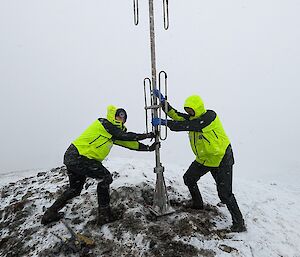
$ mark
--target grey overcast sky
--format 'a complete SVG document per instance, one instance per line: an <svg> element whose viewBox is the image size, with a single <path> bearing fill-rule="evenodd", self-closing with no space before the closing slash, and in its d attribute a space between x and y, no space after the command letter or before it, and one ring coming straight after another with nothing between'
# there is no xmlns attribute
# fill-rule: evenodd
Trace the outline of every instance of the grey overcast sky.
<svg viewBox="0 0 300 257"><path fill-rule="evenodd" d="M95 119L106 114L106 106L112 104L125 108L129 115L127 126L130 131L144 132L143 90L142 83L144 77L150 76L150 56L148 22L148 0L139 0L140 12L140 26L133 25L133 1L65 0L0 0L0 108L1 116L0 137L1 141L0 160L0 172L38 168L49 168L61 165L64 152L70 143ZM208 109L214 109L219 115L232 142L236 160L236 173L251 176L299 176L299 138L300 124L299 120L300 50L300 0L225 0L203 1L195 0L183 1L175 0L169 1L170 29L165 31L162 24L162 1L155 0L156 19L157 69L168 72L169 82L169 99L171 104L180 110L186 97L192 94L202 95ZM187 133L170 132L168 140L162 143L162 161L189 165L194 157L189 147ZM153 153L137 153L115 146L109 157L155 158Z"/></svg>

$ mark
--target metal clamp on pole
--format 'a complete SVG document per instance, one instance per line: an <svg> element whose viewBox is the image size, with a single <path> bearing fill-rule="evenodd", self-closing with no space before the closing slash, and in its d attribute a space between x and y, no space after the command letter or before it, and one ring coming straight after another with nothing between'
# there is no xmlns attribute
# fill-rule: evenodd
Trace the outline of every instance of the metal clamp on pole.
<svg viewBox="0 0 300 257"><path fill-rule="evenodd" d="M145 107L144 105L146 120L146 133L150 132L149 131L149 125L148 121L149 119L148 114L148 110L152 110L153 109L158 110L158 118L162 119L162 109L164 110L166 123L167 123L167 102L166 100L164 106L160 104L153 104L153 97L154 99L152 86L150 78L145 78L144 81L144 99ZM165 98L167 101L167 75L165 71L161 71L159 74L159 90L165 94ZM163 141L167 139L167 126L165 126L164 135L163 137L162 134L162 128L161 124L159 124L158 129L159 134L159 138ZM164 90L162 91L162 79L164 79ZM150 97L150 106L148 103L149 99ZM149 89L148 94L147 91L147 86ZM153 118L152 114L151 119ZM160 101L161 103L161 98Z"/></svg>

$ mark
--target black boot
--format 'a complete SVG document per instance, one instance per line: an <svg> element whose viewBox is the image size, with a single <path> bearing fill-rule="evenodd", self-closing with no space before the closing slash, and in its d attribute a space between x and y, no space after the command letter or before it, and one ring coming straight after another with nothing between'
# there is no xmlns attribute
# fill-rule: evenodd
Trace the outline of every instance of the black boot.
<svg viewBox="0 0 300 257"><path fill-rule="evenodd" d="M63 213L59 213L58 211L64 207L67 201L65 199L62 194L62 196L57 199L52 206L47 209L43 216L41 220L42 225L46 225L52 222L58 221L59 220L63 217Z"/></svg>
<svg viewBox="0 0 300 257"><path fill-rule="evenodd" d="M229 199L228 203L226 204L229 211L232 217L233 224L230 229L231 229L232 232L243 232L247 230L245 225L244 220L237 203L235 198L233 194Z"/></svg>
<svg viewBox="0 0 300 257"><path fill-rule="evenodd" d="M244 221L237 223L233 223L233 224L230 228L231 231L234 232L243 232L247 231L246 227L244 223Z"/></svg>
<svg viewBox="0 0 300 257"><path fill-rule="evenodd" d="M104 182L99 182L97 186L98 206L98 213L97 220L96 222L98 226L101 226L112 221L113 221L110 205L110 199L109 188L109 184L103 183Z"/></svg>
<svg viewBox="0 0 300 257"><path fill-rule="evenodd" d="M41 223L44 225L46 225L50 223L58 221L63 217L63 213L53 210L52 211L49 207L49 209L47 209L43 216L41 220Z"/></svg>
<svg viewBox="0 0 300 257"><path fill-rule="evenodd" d="M103 207L98 207L97 226L101 226L110 222L113 221L111 210L110 206L107 206Z"/></svg>
<svg viewBox="0 0 300 257"><path fill-rule="evenodd" d="M63 213L59 213L59 209L60 210L66 205L68 201L77 195L78 195L75 190L69 188L54 202L52 206L47 209L43 216L41 220L42 225L46 225L52 222L58 221L59 220L63 217Z"/></svg>
<svg viewBox="0 0 300 257"><path fill-rule="evenodd" d="M194 184L196 185L188 186L188 188L192 197L192 203L191 207L192 209L196 209L200 210L204 209L203 202L199 189L197 185L198 184Z"/></svg>

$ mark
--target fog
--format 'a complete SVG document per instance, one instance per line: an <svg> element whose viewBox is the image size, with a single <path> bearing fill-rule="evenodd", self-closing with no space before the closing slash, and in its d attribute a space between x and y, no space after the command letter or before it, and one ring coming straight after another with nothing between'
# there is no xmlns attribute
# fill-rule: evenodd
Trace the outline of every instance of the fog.
<svg viewBox="0 0 300 257"><path fill-rule="evenodd" d="M106 115L106 107L110 104L125 108L128 113L127 127L130 131L145 132L143 88L143 78L151 76L148 13L148 1L139 0L140 24L136 27L133 23L133 1L91 1L68 0L34 1L0 0L0 107L1 117L0 136L1 142L0 173L18 170L55 167L61 165L64 152L71 142L94 120ZM300 163L298 155L300 123L299 116L300 19L299 14L300 2L295 0L209 1L184 1L174 0L169 2L170 28L166 32L163 28L162 11L162 1L154 1L156 33L157 69L168 72L169 101L177 110L182 110L184 101L190 94L199 94L203 99L207 108L215 110L219 115L231 140L236 160L235 176L275 179L279 181L299 178ZM168 132L168 139L162 143L162 163L177 163L187 167L194 158L190 148L186 132ZM154 153L140 153L115 146L108 157L154 158Z"/></svg>

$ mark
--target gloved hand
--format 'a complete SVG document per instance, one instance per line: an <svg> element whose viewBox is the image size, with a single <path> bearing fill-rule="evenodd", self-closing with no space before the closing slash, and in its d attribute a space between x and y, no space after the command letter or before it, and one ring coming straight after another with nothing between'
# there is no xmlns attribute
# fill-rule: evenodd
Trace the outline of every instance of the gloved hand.
<svg viewBox="0 0 300 257"><path fill-rule="evenodd" d="M149 152L150 151L154 151L155 150L157 145L159 145L160 148L160 142L154 142L153 144L149 146L149 144L147 147Z"/></svg>
<svg viewBox="0 0 300 257"><path fill-rule="evenodd" d="M155 138L155 134L152 132L148 132L150 133L146 133L146 138Z"/></svg>
<svg viewBox="0 0 300 257"><path fill-rule="evenodd" d="M164 103L166 99L165 98L162 93L161 93L159 89L155 89L154 88L153 93L157 98L159 98L161 103Z"/></svg>
<svg viewBox="0 0 300 257"><path fill-rule="evenodd" d="M166 126L167 121L165 119L157 118L153 118L152 120L152 124L153 126L157 126L161 124L162 126Z"/></svg>
<svg viewBox="0 0 300 257"><path fill-rule="evenodd" d="M150 133L138 134L136 140L143 140L149 138L155 138L155 134L152 132L148 132Z"/></svg>

